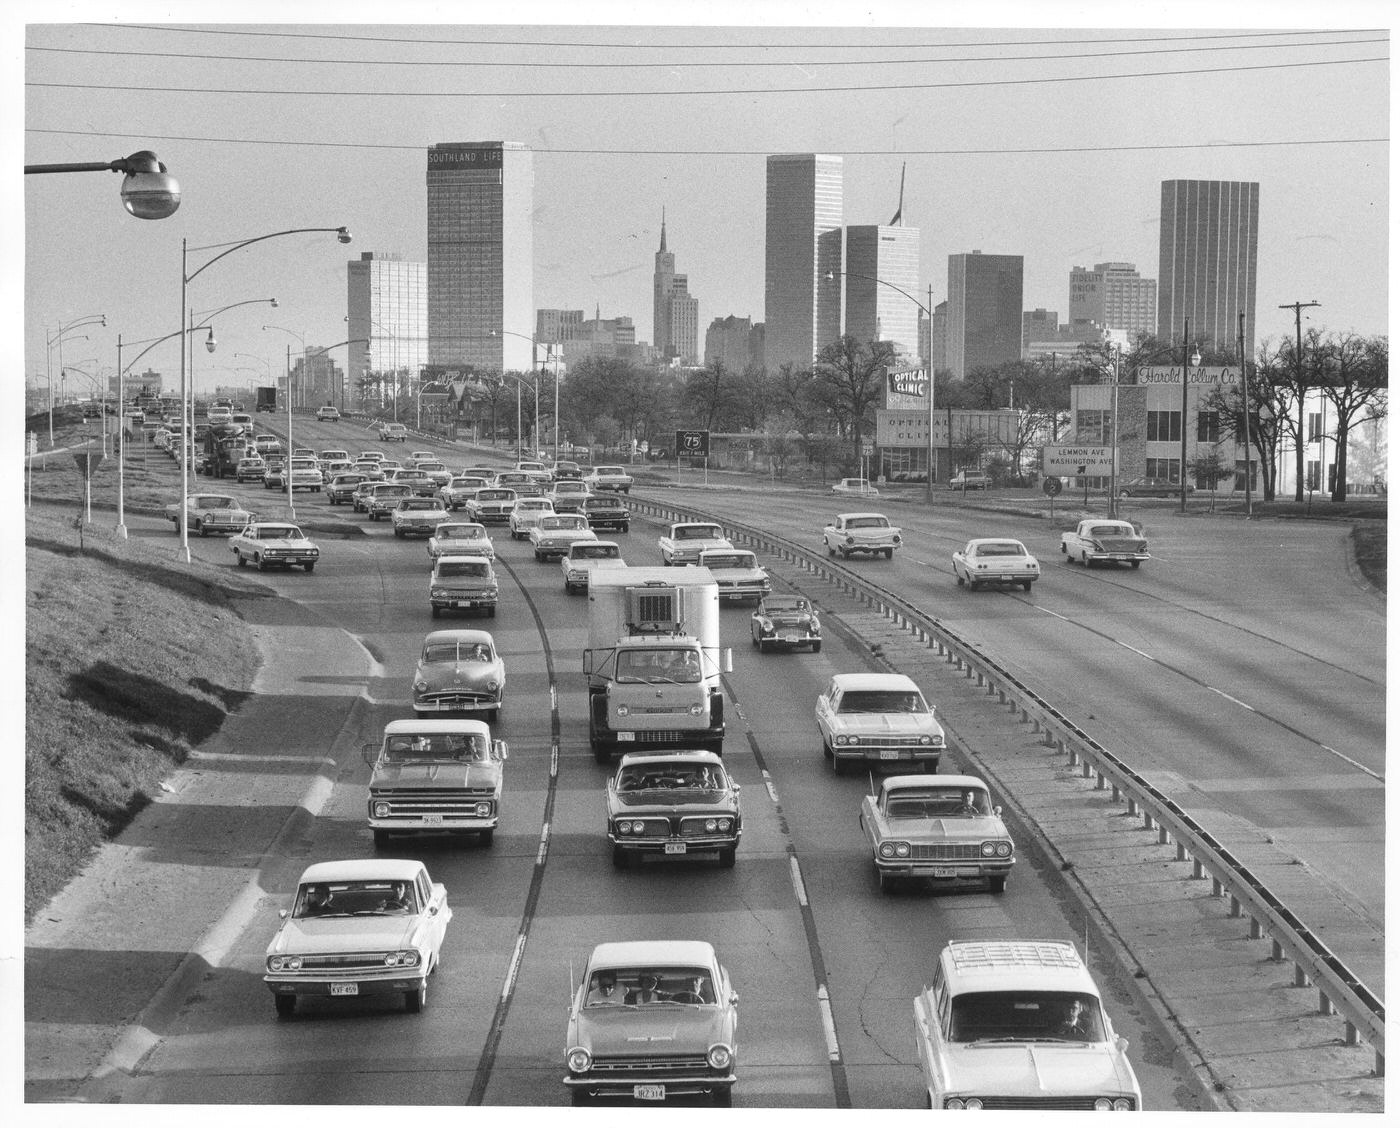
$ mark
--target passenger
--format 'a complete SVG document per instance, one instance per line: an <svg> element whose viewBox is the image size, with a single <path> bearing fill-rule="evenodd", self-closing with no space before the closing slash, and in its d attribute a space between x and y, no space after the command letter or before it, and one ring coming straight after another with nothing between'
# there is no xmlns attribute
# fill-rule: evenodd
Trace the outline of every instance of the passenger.
<svg viewBox="0 0 1400 1128"><path fill-rule="evenodd" d="M594 978L594 984L588 1000L589 1005L619 1005L621 1000L616 993L616 976L614 972L605 970L597 973Z"/></svg>
<svg viewBox="0 0 1400 1128"><path fill-rule="evenodd" d="M638 988L628 993L626 1003L633 1005L651 1003L661 1001L663 997L659 990L659 977L654 973L643 973L639 978Z"/></svg>

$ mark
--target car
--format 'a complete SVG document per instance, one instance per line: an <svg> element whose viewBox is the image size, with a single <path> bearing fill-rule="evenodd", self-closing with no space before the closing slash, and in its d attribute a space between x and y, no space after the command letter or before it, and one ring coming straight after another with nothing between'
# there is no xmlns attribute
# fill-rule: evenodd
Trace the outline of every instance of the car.
<svg viewBox="0 0 1400 1128"><path fill-rule="evenodd" d="M742 831L738 784L728 776L718 753L701 750L626 753L607 784L608 838L615 868L625 869L644 855L659 857L689 857L698 853L717 853L721 868L733 867Z"/></svg>
<svg viewBox="0 0 1400 1128"><path fill-rule="evenodd" d="M712 522L686 521L671 524L667 533L658 538L658 545L664 566L676 566L698 563L701 552L712 549L733 549L733 544L724 535L721 525Z"/></svg>
<svg viewBox="0 0 1400 1128"><path fill-rule="evenodd" d="M352 464L348 451L343 449L323 449L316 455L318 464L323 473L328 475L334 472L332 468L342 463L344 469L348 469Z"/></svg>
<svg viewBox="0 0 1400 1128"><path fill-rule="evenodd" d="M402 464L399 460L386 458L378 459L379 468L386 479L391 472L403 468Z"/></svg>
<svg viewBox="0 0 1400 1128"><path fill-rule="evenodd" d="M372 522L389 516L402 500L415 496L411 485L406 483L385 482L372 484L363 494L363 511Z"/></svg>
<svg viewBox="0 0 1400 1128"><path fill-rule="evenodd" d="M376 485L386 484L372 478L368 478L355 487L350 497L350 503L353 511L357 513L367 512L367 506L368 496Z"/></svg>
<svg viewBox="0 0 1400 1128"><path fill-rule="evenodd" d="M848 763L865 762L899 767L920 766L935 773L945 745L945 733L917 685L907 675L891 673L846 673L834 675L816 702L815 715L824 755L838 775Z"/></svg>
<svg viewBox="0 0 1400 1128"><path fill-rule="evenodd" d="M485 478L478 476L459 475L449 478L447 484L440 487L438 493L448 507L454 510L463 508L467 500L480 489L486 487L489 481Z"/></svg>
<svg viewBox="0 0 1400 1128"><path fill-rule="evenodd" d="M561 566L566 594L570 595L588 590L590 578L594 571L627 567L616 542L596 540L576 540L571 542L561 559Z"/></svg>
<svg viewBox="0 0 1400 1128"><path fill-rule="evenodd" d="M385 474L378 460L360 458L355 461L352 467L352 471L363 476L369 480L380 481L384 480Z"/></svg>
<svg viewBox="0 0 1400 1128"><path fill-rule="evenodd" d="M762 652L770 648L794 649L805 645L814 653L820 652L822 646L821 627L818 613L811 601L804 596L775 594L768 594L761 598L751 617L751 640L754 648Z"/></svg>
<svg viewBox="0 0 1400 1128"><path fill-rule="evenodd" d="M359 452L356 457L356 461L373 461L377 463L382 461L387 457L382 451L367 449Z"/></svg>
<svg viewBox="0 0 1400 1128"><path fill-rule="evenodd" d="M582 512L584 501L590 496L591 492L586 484L578 479L563 479L555 482L546 495L553 503L556 512Z"/></svg>
<svg viewBox="0 0 1400 1128"><path fill-rule="evenodd" d="M592 492L596 492L608 490L629 493L634 480L621 465L600 465L593 468L582 478Z"/></svg>
<svg viewBox="0 0 1400 1128"><path fill-rule="evenodd" d="M447 519L448 512L441 500L435 497L414 497L402 498L390 513L394 536L401 539L411 535L431 536L441 522Z"/></svg>
<svg viewBox="0 0 1400 1128"><path fill-rule="evenodd" d="M1126 498L1137 497L1180 498L1182 490L1182 483L1167 478L1153 477L1136 477L1117 484L1118 496ZM1185 488L1188 496L1195 492L1195 487L1188 482Z"/></svg>
<svg viewBox="0 0 1400 1128"><path fill-rule="evenodd" d="M756 555L752 550L730 548L706 550L700 553L698 564L710 571L717 583L721 603L753 600L757 604L771 589L771 582L766 571L758 564Z"/></svg>
<svg viewBox="0 0 1400 1128"><path fill-rule="evenodd" d="M983 472L970 470L961 470L949 479L947 489L952 490L965 490L978 489L985 490L991 487L991 478Z"/></svg>
<svg viewBox="0 0 1400 1128"><path fill-rule="evenodd" d="M304 458L317 459L317 454L312 448L300 447L296 447L291 449L291 457L296 458Z"/></svg>
<svg viewBox="0 0 1400 1128"><path fill-rule="evenodd" d="M493 724L499 721L505 689L505 665L488 631L458 630L433 631L424 640L412 682L413 708L416 715L421 716L445 713L480 713L483 719Z"/></svg>
<svg viewBox="0 0 1400 1128"><path fill-rule="evenodd" d="M254 455L244 457L239 460L235 469L235 480L241 484L247 481L260 481L266 476L267 466L263 458L259 456Z"/></svg>
<svg viewBox="0 0 1400 1128"><path fill-rule="evenodd" d="M440 555L435 561L429 582L429 594L432 616L437 619L444 610L484 611L488 617L495 617L498 599L498 582L491 561L481 556Z"/></svg>
<svg viewBox="0 0 1400 1128"><path fill-rule="evenodd" d="M463 507L466 515L473 521L484 524L491 523L508 523L510 516L514 509L517 497L514 490L506 488L489 487L478 490L475 496L468 499Z"/></svg>
<svg viewBox="0 0 1400 1128"><path fill-rule="evenodd" d="M277 454L282 452L282 443L273 435L257 435L254 440L254 448L260 455Z"/></svg>
<svg viewBox="0 0 1400 1128"><path fill-rule="evenodd" d="M588 525L582 514L569 513L565 514L544 514L529 531L528 535L536 562L543 562L562 557L567 553L571 545L578 542L589 542L598 540L597 534Z"/></svg>
<svg viewBox="0 0 1400 1128"><path fill-rule="evenodd" d="M933 981L914 998L914 1040L930 1109L1012 1111L1023 1115L1041 1111L1141 1111L1141 1089L1126 1053L1128 1042L1115 1034L1096 983L1074 945L1061 939L959 939L946 943L936 963Z"/></svg>
<svg viewBox="0 0 1400 1128"><path fill-rule="evenodd" d="M251 562L261 571L271 567L285 567L302 566L307 573L312 572L319 559L319 548L305 536L298 525L283 521L250 522L231 538L230 545L238 566L242 567Z"/></svg>
<svg viewBox="0 0 1400 1128"><path fill-rule="evenodd" d="M838 513L822 532L822 540L828 556L841 556L844 560L859 554L882 556L892 560L895 550L902 546L902 530L892 524L884 514L873 512Z"/></svg>
<svg viewBox="0 0 1400 1128"><path fill-rule="evenodd" d="M289 477L291 490L304 489L319 493L323 485L323 477L314 457L300 457L292 456L280 469L274 470L270 469L264 480L264 488L287 488Z"/></svg>
<svg viewBox="0 0 1400 1128"><path fill-rule="evenodd" d="M530 496L520 496L511 509L508 520L511 539L527 539L530 531L542 517L555 515L552 504L547 498Z"/></svg>
<svg viewBox="0 0 1400 1128"><path fill-rule="evenodd" d="M416 469L421 461L435 462L440 461L440 457L431 451L423 450L410 451L405 461L407 465Z"/></svg>
<svg viewBox="0 0 1400 1128"><path fill-rule="evenodd" d="M386 482L410 485L417 496L428 497L435 497L439 488L438 483L424 471L414 468L399 468L386 473Z"/></svg>
<svg viewBox="0 0 1400 1128"><path fill-rule="evenodd" d="M333 476L324 486L324 494L329 504L334 505L349 503L358 487L365 482L374 480L369 474L353 470L339 473Z"/></svg>
<svg viewBox="0 0 1400 1128"><path fill-rule="evenodd" d="M1001 808L992 805L988 787L979 777L968 775L941 775L933 779L923 775L899 775L882 778L875 792L864 797L858 820L870 847L880 891L888 892L899 882L924 879L936 888L986 882L991 893L1002 893L1015 860L1015 845L1001 817Z"/></svg>
<svg viewBox="0 0 1400 1128"><path fill-rule="evenodd" d="M202 537L214 533L235 534L256 518L238 500L229 495L208 493L189 494L185 502L185 523L188 531L197 532ZM181 517L181 506L178 501L165 506L165 515L173 524L177 535L180 531Z"/></svg>
<svg viewBox="0 0 1400 1128"><path fill-rule="evenodd" d="M428 978L439 965L446 927L453 917L444 885L433 882L423 862L407 860L355 859L317 862L302 872L291 909L280 912L281 922L266 950L264 981L272 992L278 1018L292 1017L300 1000L402 996L407 1012L420 1013L426 1005Z"/></svg>
<svg viewBox="0 0 1400 1128"><path fill-rule="evenodd" d="M223 424L232 422L233 412L227 408L210 407L206 413L206 419L211 424Z"/></svg>
<svg viewBox="0 0 1400 1128"><path fill-rule="evenodd" d="M552 472L553 478L556 482L566 480L576 480L581 481L583 477L583 470L577 462L571 461L557 461L554 466Z"/></svg>
<svg viewBox="0 0 1400 1128"><path fill-rule="evenodd" d="M1133 523L1125 520L1098 518L1087 518L1080 521L1075 529L1065 531L1061 538L1060 549L1068 564L1077 559L1088 568L1097 563L1126 563L1136 570L1143 562L1151 559L1146 538Z"/></svg>
<svg viewBox="0 0 1400 1128"><path fill-rule="evenodd" d="M380 741L363 745L362 756L371 769L366 809L376 851L388 847L395 834L446 836L475 835L480 845L490 847L502 813L504 762L509 758L506 742L492 738L488 725L482 719L433 717L389 721Z"/></svg>
<svg viewBox="0 0 1400 1128"><path fill-rule="evenodd" d="M456 521L448 519L437 525L428 541L428 553L431 560L443 555L478 555L490 560L496 559L494 547L485 527L479 523Z"/></svg>
<svg viewBox="0 0 1400 1128"><path fill-rule="evenodd" d="M341 415L338 409L333 406L326 405L318 408L316 412L316 420L319 422L336 422L340 420Z"/></svg>
<svg viewBox="0 0 1400 1128"><path fill-rule="evenodd" d="M862 478L844 478L831 486L831 494L865 497L874 497L879 495L878 489L867 480Z"/></svg>
<svg viewBox="0 0 1400 1128"><path fill-rule="evenodd" d="M1018 585L1029 593L1034 581L1040 577L1040 566L1021 541L1005 538L974 538L952 555L952 567L959 586L966 584L969 591L976 591L981 586Z"/></svg>
<svg viewBox="0 0 1400 1128"><path fill-rule="evenodd" d="M393 422L381 422L377 427L377 436L380 442L394 441L405 442L407 438L407 429L404 424Z"/></svg>
<svg viewBox="0 0 1400 1128"><path fill-rule="evenodd" d="M540 472L514 470L498 472L493 483L496 487L513 489L519 498L544 497L547 486L547 476Z"/></svg>
<svg viewBox="0 0 1400 1128"><path fill-rule="evenodd" d="M630 511L614 491L606 494L592 494L584 499L582 511L591 526L596 529L613 529L625 533L630 529Z"/></svg>
<svg viewBox="0 0 1400 1128"><path fill-rule="evenodd" d="M585 1105L597 1098L623 1098L648 1104L676 1096L708 1096L716 1106L729 1107L737 1077L737 994L711 943L691 940L609 941L595 946L585 964L569 1010L565 1044L565 1084L574 1105Z"/></svg>
<svg viewBox="0 0 1400 1128"><path fill-rule="evenodd" d="M544 461L538 460L520 460L515 463L514 470L548 478L549 476L549 470Z"/></svg>

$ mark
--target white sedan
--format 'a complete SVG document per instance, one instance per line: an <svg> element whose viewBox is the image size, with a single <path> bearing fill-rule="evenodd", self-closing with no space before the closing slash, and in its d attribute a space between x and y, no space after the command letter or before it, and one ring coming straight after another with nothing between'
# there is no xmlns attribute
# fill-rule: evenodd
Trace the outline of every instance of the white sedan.
<svg viewBox="0 0 1400 1128"><path fill-rule="evenodd" d="M238 566L243 567L250 562L261 571L271 567L289 568L300 565L308 573L312 572L319 559L319 548L307 538L295 523L269 521L250 523L229 541Z"/></svg>
<svg viewBox="0 0 1400 1128"><path fill-rule="evenodd" d="M1000 538L980 538L971 540L952 556L953 569L959 586L966 584L971 592L984 585L1019 585L1028 593L1034 581L1040 577L1040 565L1020 541Z"/></svg>
<svg viewBox="0 0 1400 1128"><path fill-rule="evenodd" d="M279 1018L293 1015L301 998L334 999L401 994L409 1013L417 1013L426 1006L428 978L440 961L446 926L453 919L444 885L432 881L423 863L409 860L359 859L316 863L302 872L292 908L281 912L281 922L266 951L264 981L272 992Z"/></svg>
<svg viewBox="0 0 1400 1128"><path fill-rule="evenodd" d="M428 552L431 559L435 560L442 555L473 555L482 556L489 560L495 560L495 549L485 527L479 523L448 520L438 524L435 531L428 541Z"/></svg>
<svg viewBox="0 0 1400 1128"><path fill-rule="evenodd" d="M541 497L520 497L514 504L510 512L508 520L510 534L512 539L527 539L531 531L544 516L554 516L553 504L549 499Z"/></svg>
<svg viewBox="0 0 1400 1128"><path fill-rule="evenodd" d="M582 514L577 513L545 514L530 531L529 536L535 560L541 562L560 558L567 554L572 543L583 541L595 541L599 539Z"/></svg>

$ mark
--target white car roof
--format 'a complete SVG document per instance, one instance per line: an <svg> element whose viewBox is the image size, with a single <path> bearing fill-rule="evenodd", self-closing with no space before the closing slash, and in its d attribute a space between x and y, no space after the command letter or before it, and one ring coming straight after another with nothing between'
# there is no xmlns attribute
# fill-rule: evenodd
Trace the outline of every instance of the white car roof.
<svg viewBox="0 0 1400 1128"><path fill-rule="evenodd" d="M442 734L489 734L489 727L485 721L470 719L402 719L389 722L384 728L384 736L397 735Z"/></svg>
<svg viewBox="0 0 1400 1128"><path fill-rule="evenodd" d="M1026 989L1076 991L1098 996L1098 988L1073 943L1057 940L970 940L949 942L941 955L950 986L959 993L968 992Z"/></svg>
<svg viewBox="0 0 1400 1128"><path fill-rule="evenodd" d="M838 520L849 520L855 518L859 518L874 517L888 520L885 514L876 512L851 512L836 515Z"/></svg>
<svg viewBox="0 0 1400 1128"><path fill-rule="evenodd" d="M846 673L834 675L832 681L836 688L843 691L852 690L918 690L916 683L906 675L895 673Z"/></svg>
<svg viewBox="0 0 1400 1128"><path fill-rule="evenodd" d="M715 765L722 766L724 760L717 754L706 750L694 749L625 753L619 760L618 767L643 763L658 764L668 764L677 762Z"/></svg>
<svg viewBox="0 0 1400 1128"><path fill-rule="evenodd" d="M361 859L328 861L313 864L303 871L298 884L352 880L395 880L412 881L424 867L422 862L411 860L365 858Z"/></svg>
<svg viewBox="0 0 1400 1128"><path fill-rule="evenodd" d="M979 776L939 773L935 775L901 775L884 777L880 782L881 793L886 793L892 790L901 790L905 788L937 789L954 788L977 788L991 790Z"/></svg>
<svg viewBox="0 0 1400 1128"><path fill-rule="evenodd" d="M494 647L494 640L490 632L478 629L446 629L431 632L425 636L424 645L431 643L450 643L469 644L473 645L481 643L488 644Z"/></svg>
<svg viewBox="0 0 1400 1128"><path fill-rule="evenodd" d="M717 962L713 946L707 942L688 940L606 942L595 946L589 960L589 968L608 967L636 967L673 965L710 966Z"/></svg>

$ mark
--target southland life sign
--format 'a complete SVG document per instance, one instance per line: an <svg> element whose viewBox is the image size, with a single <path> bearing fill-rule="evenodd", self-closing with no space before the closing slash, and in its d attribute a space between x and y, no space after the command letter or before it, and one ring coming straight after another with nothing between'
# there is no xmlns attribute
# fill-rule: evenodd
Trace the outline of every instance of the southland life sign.
<svg viewBox="0 0 1400 1128"><path fill-rule="evenodd" d="M1222 385L1239 384L1240 370L1232 367L1224 366L1201 366L1187 369L1187 383L1193 385ZM1138 369L1136 383L1141 386L1154 385L1178 385L1182 383L1182 366L1146 366Z"/></svg>

